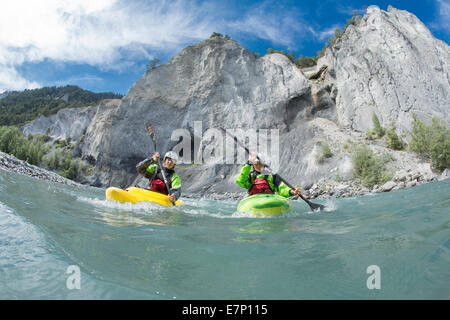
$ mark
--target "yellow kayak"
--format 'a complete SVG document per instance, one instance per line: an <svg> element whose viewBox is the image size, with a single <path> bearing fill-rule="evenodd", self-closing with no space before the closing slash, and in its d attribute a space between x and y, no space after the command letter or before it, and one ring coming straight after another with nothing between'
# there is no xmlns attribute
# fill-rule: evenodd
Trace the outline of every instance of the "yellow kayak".
<svg viewBox="0 0 450 320"><path fill-rule="evenodd" d="M160 204L164 206L173 206L173 205L167 196L161 193L135 187L130 187L124 190L119 188L111 187L106 190L106 200L113 200L121 202L128 202L135 203L141 201L147 201L154 202ZM178 200L174 203L177 205L180 205L182 201Z"/></svg>

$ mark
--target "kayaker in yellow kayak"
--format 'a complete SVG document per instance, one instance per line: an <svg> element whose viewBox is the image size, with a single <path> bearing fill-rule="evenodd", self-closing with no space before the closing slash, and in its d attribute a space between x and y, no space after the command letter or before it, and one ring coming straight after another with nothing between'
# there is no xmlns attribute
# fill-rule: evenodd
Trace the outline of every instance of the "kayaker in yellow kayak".
<svg viewBox="0 0 450 320"><path fill-rule="evenodd" d="M175 202L181 195L181 180L174 170L176 164L178 160L177 153L170 151L165 154L162 165L167 181L170 185L166 187L161 170L157 164L160 155L157 151L153 156L142 161L136 166L138 173L150 180L150 184L147 189L168 195L168 197L171 202ZM150 134L153 129L149 127ZM166 192L169 188L170 193Z"/></svg>
<svg viewBox="0 0 450 320"><path fill-rule="evenodd" d="M249 196L252 195L262 193L275 193L275 192L284 197L289 197L295 195L300 194L300 190L298 188L294 189L290 188L279 178L277 174L263 174L262 171L265 166L260 160L255 152L251 152L248 161L243 167L239 175L236 180L236 182L239 186L248 190Z"/></svg>

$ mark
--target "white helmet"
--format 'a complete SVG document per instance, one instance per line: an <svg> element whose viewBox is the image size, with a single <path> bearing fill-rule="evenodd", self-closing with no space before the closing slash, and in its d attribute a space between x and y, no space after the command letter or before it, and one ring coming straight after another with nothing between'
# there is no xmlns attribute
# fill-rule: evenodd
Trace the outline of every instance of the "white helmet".
<svg viewBox="0 0 450 320"><path fill-rule="evenodd" d="M260 163L263 164L263 163L261 159L261 154L258 153L256 158L252 161L249 160L250 163L252 164L256 164Z"/></svg>
<svg viewBox="0 0 450 320"><path fill-rule="evenodd" d="M163 160L165 160L165 158L171 158L175 165L178 161L178 155L173 151L168 151L165 155Z"/></svg>

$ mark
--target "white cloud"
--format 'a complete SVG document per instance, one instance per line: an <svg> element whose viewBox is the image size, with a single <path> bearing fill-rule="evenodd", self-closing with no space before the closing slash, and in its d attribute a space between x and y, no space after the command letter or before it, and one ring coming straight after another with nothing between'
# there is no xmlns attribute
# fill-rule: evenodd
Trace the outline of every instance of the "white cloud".
<svg viewBox="0 0 450 320"><path fill-rule="evenodd" d="M110 0L98 1L88 1L82 0L74 1L50 0L32 1L17 0L6 3L0 12L0 42L2 46L21 50L16 61L28 60L38 60L44 57L52 59L93 64L111 64L120 58L118 48L131 48L136 44L140 44L141 53L150 56L150 50L170 50L193 39L201 39L207 34L205 26L199 18L198 13L201 8L195 5L191 6L186 5L181 1L176 1L169 4L158 1L134 2Z"/></svg>
<svg viewBox="0 0 450 320"><path fill-rule="evenodd" d="M303 39L308 28L306 24L302 20L301 13L292 8L284 9L277 4L273 6L268 0L248 11L242 19L227 23L226 27L236 33L238 32L255 36L261 39L267 40L277 45L285 46L289 50L294 50L299 47L299 42Z"/></svg>
<svg viewBox="0 0 450 320"><path fill-rule="evenodd" d="M0 65L0 93L6 91L10 91L28 89L32 89L37 88L41 86L38 82L32 82L25 79L20 75L18 73L14 68L2 67Z"/></svg>
<svg viewBox="0 0 450 320"><path fill-rule="evenodd" d="M450 34L450 1L444 0L438 0L439 14L438 20L437 23L437 28L443 30L448 34Z"/></svg>
<svg viewBox="0 0 450 320"><path fill-rule="evenodd" d="M228 23L226 27L231 29L235 33L240 32L269 41L276 45L284 47L288 50L297 50L301 49L303 40L311 41L312 38L318 41L325 41L334 36L335 29L341 27L338 25L334 25L329 28L321 29L313 27L303 16L301 12L292 8L283 9L278 3L273 4L269 1L266 1L247 12L242 19Z"/></svg>
<svg viewBox="0 0 450 320"><path fill-rule="evenodd" d="M16 68L26 62L40 62L46 59L57 61L88 64L102 68L119 70L128 67L137 59L152 59L155 52L173 52L192 41L206 38L210 32L211 19L200 18L204 10L201 4L195 2L171 1L154 1L78 0L65 1L61 0L43 0L37 1L15 0L2 2L0 13L0 73L2 77L0 84L0 91L8 89L13 81L18 81L14 88L34 86L38 84L21 79ZM12 77L8 81L8 75Z"/></svg>
<svg viewBox="0 0 450 320"><path fill-rule="evenodd" d="M366 13L366 9L362 8L355 8L351 6L345 5L343 5L339 3L336 7L336 10L341 13L349 16L349 18L356 15L357 14L362 16Z"/></svg>
<svg viewBox="0 0 450 320"><path fill-rule="evenodd" d="M104 82L104 79L95 75L89 74L84 74L86 75L76 76L72 77L58 81L55 82L55 85L60 86L66 85L68 83L76 85L77 84L82 84L91 83L89 84Z"/></svg>
<svg viewBox="0 0 450 320"><path fill-rule="evenodd" d="M274 45L290 50L297 50L301 48L303 40L311 40L311 33L316 39L326 40L333 35L335 27L316 31L306 22L300 9L285 7L280 3L267 0L253 6L246 12L239 12L218 1L200 0L196 1L134 0L49 0L31 1L27 0L2 1L0 12L0 91L38 86L37 82L28 81L21 76L17 70L25 63L37 63L45 61L53 63L88 64L103 70L124 71L136 65L136 61L150 60L156 56L172 55L187 45L207 38L213 31L233 33L237 37L241 35L271 41ZM226 21L224 17L230 12L233 17L240 16L244 17Z"/></svg>
<svg viewBox="0 0 450 320"><path fill-rule="evenodd" d="M317 39L321 41L327 41L334 36L336 28L340 28L341 26L336 24L329 28L324 29L319 31L315 31L313 28L309 28L309 30L314 36Z"/></svg>

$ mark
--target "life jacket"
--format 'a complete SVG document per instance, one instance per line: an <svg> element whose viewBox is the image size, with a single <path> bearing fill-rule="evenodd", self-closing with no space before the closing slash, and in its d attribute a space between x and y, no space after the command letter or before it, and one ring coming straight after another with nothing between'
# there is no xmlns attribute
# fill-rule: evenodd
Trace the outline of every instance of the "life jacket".
<svg viewBox="0 0 450 320"><path fill-rule="evenodd" d="M274 193L271 189L269 184L267 180L267 176L264 176L264 178L259 178L255 180L249 190L249 195L252 195L262 193L268 193L272 194Z"/></svg>
<svg viewBox="0 0 450 320"><path fill-rule="evenodd" d="M153 179L151 182L150 186L147 188L150 190L165 194L167 195L167 189L165 183L160 179Z"/></svg>

